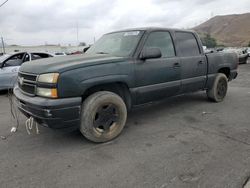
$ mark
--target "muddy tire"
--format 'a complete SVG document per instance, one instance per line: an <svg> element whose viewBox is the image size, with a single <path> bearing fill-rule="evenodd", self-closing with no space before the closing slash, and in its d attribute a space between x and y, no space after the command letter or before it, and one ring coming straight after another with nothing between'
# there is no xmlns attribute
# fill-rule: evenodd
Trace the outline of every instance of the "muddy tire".
<svg viewBox="0 0 250 188"><path fill-rule="evenodd" d="M106 91L101 91L95 93L91 95L84 101L82 105L81 120L80 130L83 135L89 140L95 142L106 142L111 140L115 138L120 134L124 127L126 122L127 116L127 111L126 106L122 98L118 95L114 93Z"/></svg>
<svg viewBox="0 0 250 188"><path fill-rule="evenodd" d="M228 79L225 74L219 73L218 73L214 81L212 88L207 90L207 95L208 99L213 101L216 102L222 102L225 97L227 93L228 85Z"/></svg>

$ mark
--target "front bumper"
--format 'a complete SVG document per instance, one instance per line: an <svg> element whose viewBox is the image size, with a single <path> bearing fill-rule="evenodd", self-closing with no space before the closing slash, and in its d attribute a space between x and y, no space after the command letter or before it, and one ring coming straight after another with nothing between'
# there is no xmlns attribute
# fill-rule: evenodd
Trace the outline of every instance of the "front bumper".
<svg viewBox="0 0 250 188"><path fill-rule="evenodd" d="M27 117L32 117L40 124L54 129L67 128L79 128L80 123L81 103L81 97L70 98L58 99L50 99L39 97L31 97L23 94L18 87L14 87L14 94L16 98L18 109Z"/></svg>

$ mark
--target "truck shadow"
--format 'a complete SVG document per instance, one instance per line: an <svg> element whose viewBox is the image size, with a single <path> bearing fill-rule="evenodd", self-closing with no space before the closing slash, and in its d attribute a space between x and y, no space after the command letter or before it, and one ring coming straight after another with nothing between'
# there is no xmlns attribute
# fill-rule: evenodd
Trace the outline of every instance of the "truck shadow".
<svg viewBox="0 0 250 188"><path fill-rule="evenodd" d="M205 93L204 92L200 92L198 93L194 93L186 94L169 98L161 101L155 102L134 108L129 114L128 119L134 118L137 117L144 118L140 116L146 116L153 113L155 115L156 115L163 111L167 113L168 112L175 113L179 113L179 108L182 106L192 105L208 103L210 102L208 101Z"/></svg>
<svg viewBox="0 0 250 188"><path fill-rule="evenodd" d="M169 98L166 100L153 103L137 107L129 112L128 117L127 123L124 130L120 137L110 142L104 144L115 144L122 140L126 140L129 135L133 133L133 128L139 125L139 126L143 127L147 126L146 123L154 118L160 119L162 115L170 113L179 114L182 112L180 110L184 105L186 109L189 104L190 108L195 105L199 105L203 103L209 103L206 98L206 94L199 92L201 93L189 94ZM20 139L18 137L25 137L26 142L37 142L37 145L44 143L50 143L45 147L49 150L61 148L77 148L88 147L92 146L96 147L97 145L101 145L103 144L98 144L91 142L84 138L80 131L76 130L77 131L70 131L52 130L45 127L40 126L40 135L25 135L26 130L25 129L25 119L23 117L20 125L20 129L23 129L19 133L19 135L16 139ZM35 141L32 140L35 139Z"/></svg>
<svg viewBox="0 0 250 188"><path fill-rule="evenodd" d="M0 90L0 96L7 95L8 93L8 91L6 90Z"/></svg>
<svg viewBox="0 0 250 188"><path fill-rule="evenodd" d="M201 93L189 94L169 98L166 100L153 103L141 106L135 108L129 112L128 117L127 123L121 137L127 137L126 130L131 127L131 132L128 134L131 134L133 127L139 123L140 123L140 126L144 126L142 122L148 121L144 117L161 117L163 112L164 114L169 113L177 113L175 114L182 113L178 110L183 106L188 106L189 104L191 108L194 105L199 105L202 103L209 103L204 92L199 92ZM81 145L97 145L91 142L84 138L79 130L68 132L64 132L55 130L51 130L46 128L42 128L43 134L50 137L49 141L46 137L47 142L54 144L54 139L59 140L65 144L65 146L69 145L71 147L72 145L77 143ZM119 140L119 136L116 140L111 142L116 142Z"/></svg>

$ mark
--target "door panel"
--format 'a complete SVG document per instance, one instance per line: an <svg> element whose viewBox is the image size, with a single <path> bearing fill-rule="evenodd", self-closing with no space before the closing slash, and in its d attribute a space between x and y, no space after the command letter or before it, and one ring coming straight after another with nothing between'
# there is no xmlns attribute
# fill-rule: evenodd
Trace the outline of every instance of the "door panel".
<svg viewBox="0 0 250 188"><path fill-rule="evenodd" d="M181 68L182 66L181 75L181 93L183 93L195 91L200 90L204 88L206 82L207 70L207 63L205 55L204 55L199 47L199 45L196 37L193 33L189 32L185 32L179 31L175 33L177 45L178 52L178 56L180 56Z"/></svg>
<svg viewBox="0 0 250 188"><path fill-rule="evenodd" d="M178 93L180 89L181 77L181 73L180 60L176 56L176 54L171 34L167 31L155 31L148 34L148 38L146 40L144 44L143 49L158 48L161 52L162 56L159 58L143 60L138 60L135 65L136 88L137 104L147 103L148 102L161 99L168 96L174 95Z"/></svg>
<svg viewBox="0 0 250 188"><path fill-rule="evenodd" d="M179 63L179 58L170 58L168 59L155 59L147 60L144 62L139 61L135 66L136 76L136 81L137 89L136 87L137 100L137 104L141 104L152 101L161 99L165 97L174 95L178 93L180 89L180 77L181 71L180 66L177 66L177 63Z"/></svg>
<svg viewBox="0 0 250 188"><path fill-rule="evenodd" d="M194 57L184 57L180 59L182 68L181 75L182 80L181 83L182 86L181 91L183 93L187 92L196 91L204 88L206 80L207 68L207 64L206 60L204 56L198 56Z"/></svg>

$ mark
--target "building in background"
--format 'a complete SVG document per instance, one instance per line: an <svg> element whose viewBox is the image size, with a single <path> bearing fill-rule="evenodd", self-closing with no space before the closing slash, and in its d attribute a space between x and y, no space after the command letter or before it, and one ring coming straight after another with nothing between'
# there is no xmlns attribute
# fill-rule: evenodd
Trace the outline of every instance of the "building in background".
<svg viewBox="0 0 250 188"><path fill-rule="evenodd" d="M8 45L6 46L5 47L5 51L7 54L17 52L24 52L22 51L29 52L37 51L40 52L48 52L53 54L57 52L63 52L69 54L77 52L83 52L83 49L87 46L70 46L52 45L48 45L30 46L26 46L12 45ZM3 53L3 50L1 46L0 54Z"/></svg>

